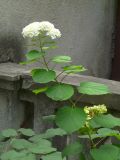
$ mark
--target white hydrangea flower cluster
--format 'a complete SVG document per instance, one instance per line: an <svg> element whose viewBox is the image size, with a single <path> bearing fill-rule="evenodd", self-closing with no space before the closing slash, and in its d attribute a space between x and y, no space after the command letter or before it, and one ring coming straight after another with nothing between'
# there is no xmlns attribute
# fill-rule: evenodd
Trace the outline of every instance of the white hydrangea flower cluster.
<svg viewBox="0 0 120 160"><path fill-rule="evenodd" d="M84 107L84 109L85 113L89 116L87 118L88 120L92 118L96 115L103 114L107 112L107 108L104 104L102 105L96 105L89 107L88 106Z"/></svg>
<svg viewBox="0 0 120 160"><path fill-rule="evenodd" d="M61 31L60 33L59 29L56 29L53 24L47 21L42 21L44 22L34 22L30 24L23 28L22 34L24 38L34 38L39 36L39 35L44 33L45 35L50 37L52 39L60 38L61 36Z"/></svg>

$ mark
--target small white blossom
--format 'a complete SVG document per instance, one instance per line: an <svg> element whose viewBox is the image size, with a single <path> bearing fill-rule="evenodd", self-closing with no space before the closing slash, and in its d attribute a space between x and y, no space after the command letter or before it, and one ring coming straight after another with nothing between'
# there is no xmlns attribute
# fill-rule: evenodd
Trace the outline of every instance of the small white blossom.
<svg viewBox="0 0 120 160"><path fill-rule="evenodd" d="M32 38L37 37L42 34L42 35L45 34L43 35L48 36L52 39L60 38L61 36L61 31L60 33L59 29L56 29L53 24L47 21L42 21L44 22L34 22L30 24L23 28L22 34L24 38Z"/></svg>
<svg viewBox="0 0 120 160"><path fill-rule="evenodd" d="M90 107L86 106L84 108L85 113L89 116L87 118L88 120L92 118L96 115L103 114L107 112L107 107L103 104L104 105L100 105L88 106Z"/></svg>
<svg viewBox="0 0 120 160"><path fill-rule="evenodd" d="M24 38L28 38L26 37L30 38L37 37L39 35L40 27L40 22L34 22L30 24L23 28L22 34Z"/></svg>
<svg viewBox="0 0 120 160"><path fill-rule="evenodd" d="M56 28L53 29L48 32L47 33L46 35L51 37L53 39L60 38L61 36L61 31L60 33L59 29L54 29Z"/></svg>
<svg viewBox="0 0 120 160"><path fill-rule="evenodd" d="M40 31L42 32L46 32L44 31L48 32L54 29L54 25L51 23L47 21L43 21L41 22L40 23Z"/></svg>

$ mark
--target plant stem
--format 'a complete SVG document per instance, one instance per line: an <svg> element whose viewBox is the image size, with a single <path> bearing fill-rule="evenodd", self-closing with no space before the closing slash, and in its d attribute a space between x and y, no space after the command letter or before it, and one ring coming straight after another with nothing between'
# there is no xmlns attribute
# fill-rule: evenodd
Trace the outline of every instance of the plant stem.
<svg viewBox="0 0 120 160"><path fill-rule="evenodd" d="M70 73L69 73L64 76L63 77L61 80L62 83L63 81Z"/></svg>
<svg viewBox="0 0 120 160"><path fill-rule="evenodd" d="M61 82L58 82L57 78L63 73L63 70L60 74L55 77L55 81L58 83L61 83L68 75L67 73L61 80ZM44 64L49 71L50 69L44 55L42 56L43 58ZM42 42L41 41L41 37L39 37L40 43L40 49L42 53L44 53L43 48ZM75 107L75 105L73 101L71 100L68 101L73 105L71 106Z"/></svg>
<svg viewBox="0 0 120 160"><path fill-rule="evenodd" d="M48 63L47 64L44 54L43 57L42 55L43 59L45 65L48 70L49 70ZM42 50L41 49L41 51L42 51Z"/></svg>
<svg viewBox="0 0 120 160"><path fill-rule="evenodd" d="M95 148L95 145L92 139L90 132L88 130L88 135L91 143L91 147L94 148Z"/></svg>
<svg viewBox="0 0 120 160"><path fill-rule="evenodd" d="M83 94L77 98L75 102L75 106L79 101L79 100L85 95Z"/></svg>
<svg viewBox="0 0 120 160"><path fill-rule="evenodd" d="M96 147L102 142L106 139L106 138L107 137L103 138L95 144L95 148Z"/></svg>
<svg viewBox="0 0 120 160"><path fill-rule="evenodd" d="M56 77L56 79L63 73L65 72L63 71L59 73Z"/></svg>
<svg viewBox="0 0 120 160"><path fill-rule="evenodd" d="M44 55L42 55L42 56L44 63L44 64L49 71L49 68L48 63L47 63ZM39 36L40 44L40 49L42 53L44 53L43 48L41 47L43 47L41 42L41 38Z"/></svg>

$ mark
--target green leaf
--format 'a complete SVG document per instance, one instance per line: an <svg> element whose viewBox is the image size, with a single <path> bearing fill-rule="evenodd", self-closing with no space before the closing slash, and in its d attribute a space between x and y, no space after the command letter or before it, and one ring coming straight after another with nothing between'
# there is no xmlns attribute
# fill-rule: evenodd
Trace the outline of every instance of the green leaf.
<svg viewBox="0 0 120 160"><path fill-rule="evenodd" d="M49 87L41 87L43 88L36 89L31 92L35 93L37 96L37 94L45 92L48 88Z"/></svg>
<svg viewBox="0 0 120 160"><path fill-rule="evenodd" d="M36 156L33 154L29 153L29 154L24 155L26 156L19 157L16 159L14 160L36 160Z"/></svg>
<svg viewBox="0 0 120 160"><path fill-rule="evenodd" d="M0 142L4 140L6 137L3 136L2 132L0 132Z"/></svg>
<svg viewBox="0 0 120 160"><path fill-rule="evenodd" d="M63 129L59 128L51 128L53 129L48 129L46 132L41 135L42 137L43 138L47 138L45 139L50 138L51 138L55 136L62 136L67 134Z"/></svg>
<svg viewBox="0 0 120 160"><path fill-rule="evenodd" d="M22 134L29 137L30 136L36 135L35 134L35 132L31 129L20 128L18 131Z"/></svg>
<svg viewBox="0 0 120 160"><path fill-rule="evenodd" d="M91 134L91 139L94 139L104 137L102 135L96 134ZM82 138L85 139L89 139L90 138L89 135L80 135L78 136L81 140Z"/></svg>
<svg viewBox="0 0 120 160"><path fill-rule="evenodd" d="M16 130L12 129L7 129L5 130L4 130L1 132L3 136L9 138L9 137L13 137L17 136L17 134Z"/></svg>
<svg viewBox="0 0 120 160"><path fill-rule="evenodd" d="M86 160L85 155L86 154L82 153L80 155L80 160Z"/></svg>
<svg viewBox="0 0 120 160"><path fill-rule="evenodd" d="M26 154L22 152L17 152L14 150L10 150L10 151L3 153L0 158L2 160L22 160L20 158L24 157Z"/></svg>
<svg viewBox="0 0 120 160"><path fill-rule="evenodd" d="M50 46L44 47L42 49L45 51L58 48L58 46L54 45Z"/></svg>
<svg viewBox="0 0 120 160"><path fill-rule="evenodd" d="M56 151L56 148L55 148L41 144L42 143L40 143L32 145L32 147L27 149L29 150L29 151L35 154L46 154Z"/></svg>
<svg viewBox="0 0 120 160"><path fill-rule="evenodd" d="M36 135L32 137L29 139L30 141L35 143L40 144L43 146L51 147L49 146L51 146L51 142L45 139L42 139L42 134L38 134L40 135Z"/></svg>
<svg viewBox="0 0 120 160"><path fill-rule="evenodd" d="M53 62L60 63L66 63L71 62L71 57L67 56L55 56L52 60Z"/></svg>
<svg viewBox="0 0 120 160"><path fill-rule="evenodd" d="M34 60L42 57L44 53L42 53L36 50L32 50L26 54L26 57L28 61Z"/></svg>
<svg viewBox="0 0 120 160"><path fill-rule="evenodd" d="M78 130L79 129L85 124L86 120L86 115L84 111L82 111L84 110L80 108L64 107L62 108L60 108L57 113L56 116L56 124L61 128L66 131L66 132L71 133Z"/></svg>
<svg viewBox="0 0 120 160"><path fill-rule="evenodd" d="M74 142L74 143L69 145L65 148L64 149L62 153L63 157L69 156L72 155L76 155L82 152L82 145L78 142Z"/></svg>
<svg viewBox="0 0 120 160"><path fill-rule="evenodd" d="M40 83L47 83L53 81L54 81L55 77L56 77L56 73L52 70L40 69L35 69L33 70L32 71L32 77L35 82Z"/></svg>
<svg viewBox="0 0 120 160"><path fill-rule="evenodd" d="M99 130L98 128L97 134L91 134L91 139L93 139L105 137L111 136L109 137L114 136L116 137L116 138L120 140L120 135L119 131L110 129L108 128L100 128ZM87 139L85 138L89 139L89 136L87 135L80 135L77 137L82 138Z"/></svg>
<svg viewBox="0 0 120 160"><path fill-rule="evenodd" d="M99 149L93 149L91 150L91 154L94 159L95 160L118 160L120 150L119 152L119 148L116 147L116 146L109 144L104 144L106 145L102 145Z"/></svg>
<svg viewBox="0 0 120 160"><path fill-rule="evenodd" d="M46 121L50 121L48 122L52 121L51 122L55 121L55 119L56 115L50 115L48 116L43 116L43 120Z"/></svg>
<svg viewBox="0 0 120 160"><path fill-rule="evenodd" d="M29 61L24 61L19 63L20 65L24 65L29 64L36 62L36 60L33 60Z"/></svg>
<svg viewBox="0 0 120 160"><path fill-rule="evenodd" d="M56 101L63 101L68 99L71 98L74 93L74 91L73 87L67 84L56 84L52 86L48 88L49 89L45 92L48 97Z"/></svg>
<svg viewBox="0 0 120 160"><path fill-rule="evenodd" d="M120 126L120 118L117 118L109 114L105 115L102 115L96 116L92 119L90 121L90 125L95 128L96 128L96 123L100 128L100 126L103 127L108 128L112 128L116 126Z"/></svg>
<svg viewBox="0 0 120 160"><path fill-rule="evenodd" d="M31 143L28 141L24 139L15 139L11 142L11 146L16 149L21 150L22 149L26 149L30 147L32 147L32 143Z"/></svg>
<svg viewBox="0 0 120 160"><path fill-rule="evenodd" d="M84 82L80 83L80 86L78 88L78 92L83 94L92 95L101 95L110 93L108 87L106 85L98 83L92 82Z"/></svg>
<svg viewBox="0 0 120 160"><path fill-rule="evenodd" d="M63 67L63 70L67 73L77 73L82 72L87 70L81 65L69 65L71 66L67 66Z"/></svg>
<svg viewBox="0 0 120 160"><path fill-rule="evenodd" d="M110 136L115 136L119 134L119 131L110 129L111 128L102 128L98 129L97 133L103 137Z"/></svg>
<svg viewBox="0 0 120 160"><path fill-rule="evenodd" d="M33 147L29 147L28 150L33 153L36 154L45 154L50 153L56 151L56 149L52 147L51 146L51 142L45 139L43 139L42 140L41 135L36 135L32 137L29 139L29 140L35 143L31 146Z"/></svg>
<svg viewBox="0 0 120 160"><path fill-rule="evenodd" d="M63 160L62 157L61 152L55 152L47 155L43 156L42 155L42 160Z"/></svg>

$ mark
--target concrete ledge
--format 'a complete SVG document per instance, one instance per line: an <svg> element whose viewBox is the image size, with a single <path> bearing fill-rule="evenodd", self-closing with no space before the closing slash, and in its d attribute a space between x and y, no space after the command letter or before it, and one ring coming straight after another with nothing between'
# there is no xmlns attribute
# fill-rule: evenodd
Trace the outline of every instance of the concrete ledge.
<svg viewBox="0 0 120 160"><path fill-rule="evenodd" d="M32 68L36 68L40 67L36 64L37 65L21 65L13 63L3 63L1 64L0 65L0 80L14 81L23 80L22 88L24 89L29 89L34 83L31 78L30 73L30 72ZM70 84L74 86L79 86L79 83L85 81L91 81L106 84L110 89L112 94L115 94L120 95L120 82L104 79L90 76L78 75L70 75L62 82ZM59 80L63 78L64 74L62 74L59 79ZM26 87L27 83L28 83L29 83L29 87L28 88ZM26 83L24 82L28 82ZM1 84L0 86L1 88Z"/></svg>
<svg viewBox="0 0 120 160"><path fill-rule="evenodd" d="M4 64L0 64L0 88L2 89L15 90L19 90L23 91L19 93L20 97L25 100L27 101L31 101L31 99L32 98L28 98L28 90L30 94L31 93L31 97L34 96L31 92L32 90L33 89L39 87L37 86L42 86L44 85L34 83L30 75L30 72L32 68L36 68L40 67L36 64L34 65L21 65L13 63L2 63ZM90 76L78 75L70 75L63 80L63 83L67 83L72 85L75 86L79 86L80 82L86 81L90 81L97 82L105 84L110 88L111 92L111 94L99 96L87 96L85 95L81 97L80 102L86 104L105 104L109 107L116 110L120 110L120 82L104 79L99 78ZM60 81L65 75L66 74L62 74L59 78ZM76 100L80 94L74 96L73 99ZM23 94L24 91L24 99L22 95L20 95L22 92Z"/></svg>

